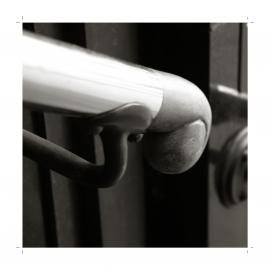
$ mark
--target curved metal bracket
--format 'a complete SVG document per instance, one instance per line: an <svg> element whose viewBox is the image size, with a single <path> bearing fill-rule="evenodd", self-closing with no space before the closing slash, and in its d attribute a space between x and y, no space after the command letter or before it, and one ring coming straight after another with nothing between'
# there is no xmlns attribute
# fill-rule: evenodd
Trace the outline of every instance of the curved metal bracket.
<svg viewBox="0 0 270 270"><path fill-rule="evenodd" d="M90 119L91 125L102 128L100 129L104 152L105 162L103 165L96 165L61 147L28 131L23 130L23 155L33 160L40 162L45 166L65 176L75 180L85 185L93 187L108 187L114 185L124 174L127 164L127 156L128 150L127 141L129 134L141 134L148 128L152 121L152 116L150 110L146 107L138 103L129 103L107 112L97 115Z"/></svg>

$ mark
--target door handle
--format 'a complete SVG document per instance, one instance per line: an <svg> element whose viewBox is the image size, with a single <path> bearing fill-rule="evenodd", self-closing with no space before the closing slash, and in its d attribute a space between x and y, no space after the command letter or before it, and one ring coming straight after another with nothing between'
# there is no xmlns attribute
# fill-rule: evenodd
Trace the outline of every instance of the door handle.
<svg viewBox="0 0 270 270"><path fill-rule="evenodd" d="M211 85L211 97L210 101L212 106L213 114L213 124L216 125L222 124L222 122L229 122L233 123L237 126L239 126L238 130L229 137L225 142L219 154L219 158L215 158L217 162L215 172L215 185L218 196L223 205L227 207L231 207L247 199L247 168L248 150L247 111L247 94L239 93L237 90L221 85ZM211 154L211 148L210 150L210 156Z"/></svg>
<svg viewBox="0 0 270 270"><path fill-rule="evenodd" d="M24 155L35 160L42 162L52 169L71 178L75 178L86 184L97 186L110 186L120 179L124 172L126 166L128 137L137 140L143 136L142 142L145 156L152 167L163 173L174 174L184 172L194 165L201 155L207 143L211 126L211 111L208 101L200 89L190 82L178 76L121 61L72 45L57 41L34 34L23 32L23 99L24 105L35 110L58 113L76 117L88 117L91 122L101 133L106 160L103 166L92 164L85 160L52 143L26 131L23 132ZM92 181L88 178L97 179Z"/></svg>

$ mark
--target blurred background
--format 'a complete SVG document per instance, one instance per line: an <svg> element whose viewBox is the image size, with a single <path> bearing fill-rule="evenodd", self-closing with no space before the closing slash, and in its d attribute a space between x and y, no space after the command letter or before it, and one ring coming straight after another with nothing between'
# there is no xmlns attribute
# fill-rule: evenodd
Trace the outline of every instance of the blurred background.
<svg viewBox="0 0 270 270"><path fill-rule="evenodd" d="M140 143L129 143L129 152L128 167L122 180L115 186L105 189L85 188L27 158L23 157L23 247L247 247L247 48L247 25L240 23L138 23L23 23L23 29L83 47L124 60L181 76L196 84L207 96L211 105L213 114L213 126L208 146L198 163L187 172L177 175L166 175L153 170L144 160ZM40 113L23 108L23 128L50 140L91 161L99 161L102 157L101 143L97 135L89 134L90 128L87 119L76 119L49 113Z"/></svg>

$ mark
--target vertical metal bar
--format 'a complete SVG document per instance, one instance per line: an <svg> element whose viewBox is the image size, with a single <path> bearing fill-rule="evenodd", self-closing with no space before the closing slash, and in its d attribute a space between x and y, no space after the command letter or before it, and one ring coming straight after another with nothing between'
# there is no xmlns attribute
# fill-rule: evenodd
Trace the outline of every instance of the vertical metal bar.
<svg viewBox="0 0 270 270"><path fill-rule="evenodd" d="M46 218L43 211L44 207L43 208L44 202L42 196L42 181L48 181L48 179L41 179L40 174L40 166L31 160L24 157L23 160L23 247L46 247L47 243L46 230ZM23 127L28 130L34 132L34 120L32 116L32 112L28 110L24 109L23 112Z"/></svg>
<svg viewBox="0 0 270 270"><path fill-rule="evenodd" d="M52 186L50 174L47 168L42 165L44 164L39 164L39 171L40 191L40 195L42 203L43 214L45 230L46 240L46 247L56 247L57 245L56 225L55 220L55 215L53 199L52 194ZM32 112L35 129L35 133L44 138L46 137L45 123L44 118L44 113Z"/></svg>
<svg viewBox="0 0 270 270"><path fill-rule="evenodd" d="M248 89L247 82L247 58L247 49L248 51L247 38L248 33L247 24L245 23L241 23L240 25L241 29L240 40L240 59L239 64L240 68L239 81L240 82L239 91L242 93L247 93Z"/></svg>

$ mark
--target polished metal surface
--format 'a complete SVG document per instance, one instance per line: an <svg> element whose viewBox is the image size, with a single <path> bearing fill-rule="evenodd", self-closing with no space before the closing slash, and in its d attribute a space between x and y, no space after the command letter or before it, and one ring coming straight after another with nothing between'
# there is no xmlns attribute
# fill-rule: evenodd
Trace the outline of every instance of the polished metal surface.
<svg viewBox="0 0 270 270"><path fill-rule="evenodd" d="M210 106L206 97L200 89L193 83L179 76L119 61L106 56L89 51L76 46L58 42L41 36L25 33L23 39L23 96L24 104L37 110L57 112L63 114L88 117L101 114L131 103L138 103L150 110L152 123L146 128L150 135L145 136L145 155L152 167L163 173L174 174L181 173L189 169L198 161L206 146L210 134L212 114Z"/></svg>
<svg viewBox="0 0 270 270"><path fill-rule="evenodd" d="M161 107L163 96L162 82L160 84L158 73L150 69L122 62L104 55L95 53L80 47L42 37L42 36L24 33L23 38L23 99L25 103L43 111L51 111L65 113L75 115L89 115L96 114L108 111L125 104L132 102L138 102L148 107L152 113L152 117L155 117Z"/></svg>

